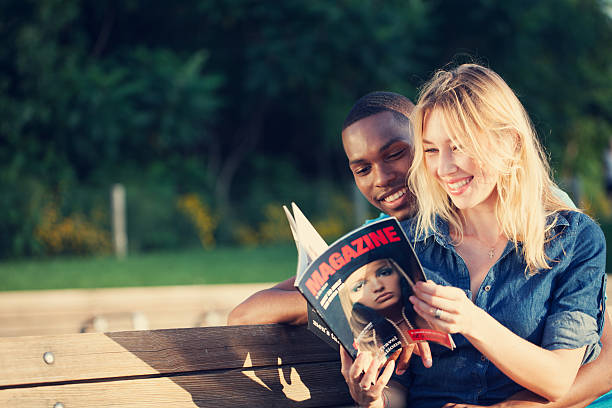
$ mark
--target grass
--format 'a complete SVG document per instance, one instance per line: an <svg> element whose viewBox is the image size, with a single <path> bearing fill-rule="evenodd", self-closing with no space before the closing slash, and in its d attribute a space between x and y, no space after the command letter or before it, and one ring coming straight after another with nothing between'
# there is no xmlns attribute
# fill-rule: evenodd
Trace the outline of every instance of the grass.
<svg viewBox="0 0 612 408"><path fill-rule="evenodd" d="M283 280L296 273L297 253L295 246L291 244L258 248L219 248L209 252L196 249L187 251L132 255L122 261L111 257L77 258L66 258L14 261L0 263L0 290L23 290L141 286L231 283L273 282Z"/></svg>

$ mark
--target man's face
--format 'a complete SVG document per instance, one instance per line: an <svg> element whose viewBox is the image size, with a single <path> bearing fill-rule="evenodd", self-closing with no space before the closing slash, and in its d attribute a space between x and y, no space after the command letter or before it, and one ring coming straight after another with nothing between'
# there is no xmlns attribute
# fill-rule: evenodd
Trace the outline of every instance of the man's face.
<svg viewBox="0 0 612 408"><path fill-rule="evenodd" d="M416 200L412 193L407 189L406 178L413 159L412 138L410 127L397 122L391 112L385 111L357 121L345 129L342 133L343 144L355 182L360 191L369 202L383 212L402 220L411 217L416 209Z"/></svg>

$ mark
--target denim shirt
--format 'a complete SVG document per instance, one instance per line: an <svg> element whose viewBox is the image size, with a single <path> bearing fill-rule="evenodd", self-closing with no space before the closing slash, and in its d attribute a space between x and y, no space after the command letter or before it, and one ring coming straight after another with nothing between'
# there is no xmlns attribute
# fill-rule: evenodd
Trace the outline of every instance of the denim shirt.
<svg viewBox="0 0 612 408"><path fill-rule="evenodd" d="M587 346L583 364L598 357L601 346L599 339L603 329L605 306L605 241L603 233L596 223L587 216L578 212L560 212L554 223L553 238L545 247L551 268L529 277L525 271L526 263L512 242L508 243L499 259L486 275L474 299L475 304L517 335L546 349L573 349ZM506 399L523 388L505 375L460 334L452 334L457 348L452 351L430 342L434 367L426 369L419 358L412 358L407 373L394 379L406 387L411 407L440 407L449 402L459 402L483 405L489 405ZM465 263L450 242L448 223L437 219L436 230L415 238L414 220L401 222L428 277L439 284L453 286L463 289L468 297L472 298L469 273Z"/></svg>

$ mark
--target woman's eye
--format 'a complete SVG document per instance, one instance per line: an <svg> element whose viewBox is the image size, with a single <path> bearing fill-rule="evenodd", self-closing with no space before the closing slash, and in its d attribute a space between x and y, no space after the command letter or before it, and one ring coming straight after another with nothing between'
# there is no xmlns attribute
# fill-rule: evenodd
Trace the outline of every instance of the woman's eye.
<svg viewBox="0 0 612 408"><path fill-rule="evenodd" d="M388 276L392 274L393 272L393 268L387 266L387 267L380 268L377 272L377 275L380 276Z"/></svg>
<svg viewBox="0 0 612 408"><path fill-rule="evenodd" d="M360 291L363 288L364 282L362 281L357 283L351 288L352 292L356 292Z"/></svg>
<svg viewBox="0 0 612 408"><path fill-rule="evenodd" d="M437 149L433 148L427 148L423 151L426 153L433 153L437 152Z"/></svg>

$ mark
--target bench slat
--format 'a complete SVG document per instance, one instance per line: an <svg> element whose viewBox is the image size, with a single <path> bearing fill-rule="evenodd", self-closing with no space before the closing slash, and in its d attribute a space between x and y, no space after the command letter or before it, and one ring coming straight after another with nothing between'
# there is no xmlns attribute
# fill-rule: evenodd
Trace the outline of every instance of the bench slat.
<svg viewBox="0 0 612 408"><path fill-rule="evenodd" d="M92 333L51 336L35 336L15 338L0 338L0 387L18 385L81 380L102 379L160 374L185 373L196 371L220 369L241 369L249 357L254 367L276 366L280 357L283 364L293 364L338 361L338 353L317 338L304 327L296 327L277 325L257 326L205 327L201 328L103 333ZM43 356L44 352L54 353L54 364L44 363Z"/></svg>
<svg viewBox="0 0 612 408"><path fill-rule="evenodd" d="M339 362L323 363L296 365L292 368L284 366L281 378L278 368L271 367L258 369L245 373L239 370L170 377L141 379L96 383L74 384L38 387L30 389L12 389L0 390L0 407L36 408L51 407L57 402L63 403L65 407L115 408L174 407L322 407L354 406L340 372Z"/></svg>
<svg viewBox="0 0 612 408"><path fill-rule="evenodd" d="M78 333L86 321L100 315L108 322L108 326L104 331L135 330L130 317L135 311L145 317L148 329L187 327L225 324L226 314L238 303L253 293L272 284L237 284L120 288L64 290L0 292L0 337L15 336ZM206 312L212 312L211 316Z"/></svg>

